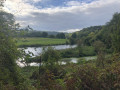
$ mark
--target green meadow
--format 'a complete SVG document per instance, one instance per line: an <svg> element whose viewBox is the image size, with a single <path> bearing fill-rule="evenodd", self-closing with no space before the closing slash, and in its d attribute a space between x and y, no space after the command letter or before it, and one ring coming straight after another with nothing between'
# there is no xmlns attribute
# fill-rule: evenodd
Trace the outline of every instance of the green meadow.
<svg viewBox="0 0 120 90"><path fill-rule="evenodd" d="M17 46L22 47L32 47L36 46L34 47L40 46L44 46L57 45L61 45L66 44L67 39L60 39L46 38L20 38L18 39L17 40Z"/></svg>

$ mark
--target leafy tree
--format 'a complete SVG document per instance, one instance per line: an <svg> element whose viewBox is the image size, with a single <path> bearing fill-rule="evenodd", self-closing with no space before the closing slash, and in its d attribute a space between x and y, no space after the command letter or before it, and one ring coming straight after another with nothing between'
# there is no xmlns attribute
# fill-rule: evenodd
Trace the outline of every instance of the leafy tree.
<svg viewBox="0 0 120 90"><path fill-rule="evenodd" d="M105 46L103 42L99 41L95 41L93 45L95 48L97 54L97 58L96 65L99 66L104 67L105 55Z"/></svg>
<svg viewBox="0 0 120 90"><path fill-rule="evenodd" d="M48 33L46 32L42 32L42 37L47 37L48 35Z"/></svg>
<svg viewBox="0 0 120 90"><path fill-rule="evenodd" d="M75 33L73 33L71 37L73 38L77 38L77 34Z"/></svg>
<svg viewBox="0 0 120 90"><path fill-rule="evenodd" d="M7 13L2 10L0 12L0 83L1 81L4 85L8 84L12 84L17 85L20 83L20 73L19 75L16 63L17 58L18 60L19 52L14 42L14 39L13 41L11 34L12 36L12 32L14 32L16 27L15 26L15 20L13 15L9 13Z"/></svg>
<svg viewBox="0 0 120 90"><path fill-rule="evenodd" d="M51 47L47 47L49 48L43 48L42 60L44 63L49 65L50 64L51 65L55 63L57 63L60 58L60 55L58 51Z"/></svg>
<svg viewBox="0 0 120 90"><path fill-rule="evenodd" d="M102 27L102 28L95 36L92 40L94 41L99 40L103 42L105 43L103 44L105 44L107 49L109 49L113 48L115 53L118 52L120 52L120 44L119 46L120 42L120 26L119 28L120 20L120 13L116 13L112 16L114 17L109 21L111 22L105 23L107 24Z"/></svg>
<svg viewBox="0 0 120 90"><path fill-rule="evenodd" d="M58 33L56 36L56 38L65 39L65 34L63 33Z"/></svg>
<svg viewBox="0 0 120 90"><path fill-rule="evenodd" d="M90 26L92 27L84 28L78 32L78 38L83 39L83 38L88 36L89 34L93 32L94 33L96 34L97 33L102 29L102 26Z"/></svg>
<svg viewBox="0 0 120 90"><path fill-rule="evenodd" d="M110 23L109 21L109 25L111 25L111 29L113 34L111 35L112 39L112 46L114 50L115 54L116 53L120 52L120 13L115 13L112 20L111 21Z"/></svg>

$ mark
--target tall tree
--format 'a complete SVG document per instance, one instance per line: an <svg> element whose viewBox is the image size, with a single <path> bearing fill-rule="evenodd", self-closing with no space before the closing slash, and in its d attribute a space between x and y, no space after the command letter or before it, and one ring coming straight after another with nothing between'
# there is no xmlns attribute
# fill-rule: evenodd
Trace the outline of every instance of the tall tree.
<svg viewBox="0 0 120 90"><path fill-rule="evenodd" d="M120 13L115 13L113 17L113 18L109 24L111 28L112 33L111 38L112 36L112 46L114 50L114 52L118 53L119 51L120 53Z"/></svg>
<svg viewBox="0 0 120 90"><path fill-rule="evenodd" d="M19 84L19 76L17 68L16 61L14 60L18 59L18 54L19 52L15 44L13 39L12 38L11 34L13 33L11 32L15 30L15 20L13 15L9 13L7 13L2 10L0 10L0 82L2 82L4 84L12 83L16 85ZM3 2L4 1L0 2L2 4Z"/></svg>

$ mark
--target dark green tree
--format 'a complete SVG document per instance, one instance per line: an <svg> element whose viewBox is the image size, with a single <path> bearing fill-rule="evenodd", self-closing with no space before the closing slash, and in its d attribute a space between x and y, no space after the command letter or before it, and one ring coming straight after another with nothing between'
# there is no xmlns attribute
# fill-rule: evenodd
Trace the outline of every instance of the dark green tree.
<svg viewBox="0 0 120 90"><path fill-rule="evenodd" d="M48 33L46 32L42 32L42 37L47 37L48 35Z"/></svg>
<svg viewBox="0 0 120 90"><path fill-rule="evenodd" d="M11 35L13 34L11 33L15 31L15 20L13 15L9 13L7 13L2 10L0 12L0 83L1 81L4 85L9 84L18 85L20 81L20 76L18 72L16 61L18 59L19 53L19 52L17 48Z"/></svg>
<svg viewBox="0 0 120 90"><path fill-rule="evenodd" d="M65 39L66 38L64 33L58 33L56 36L56 38Z"/></svg>
<svg viewBox="0 0 120 90"><path fill-rule="evenodd" d="M77 38L77 34L75 33L73 33L71 37L73 38Z"/></svg>
<svg viewBox="0 0 120 90"><path fill-rule="evenodd" d="M112 46L114 50L115 54L116 53L120 52L120 13L115 13L112 20L111 21L110 23L109 21L109 25L111 25L112 35L111 33L112 41Z"/></svg>
<svg viewBox="0 0 120 90"><path fill-rule="evenodd" d="M43 48L42 61L46 64L50 64L51 65L55 63L57 63L60 58L60 56L59 52L52 47L47 47L49 48Z"/></svg>
<svg viewBox="0 0 120 90"><path fill-rule="evenodd" d="M104 67L105 57L105 44L103 42L99 41L95 41L93 45L97 54L97 58L96 65L102 67Z"/></svg>

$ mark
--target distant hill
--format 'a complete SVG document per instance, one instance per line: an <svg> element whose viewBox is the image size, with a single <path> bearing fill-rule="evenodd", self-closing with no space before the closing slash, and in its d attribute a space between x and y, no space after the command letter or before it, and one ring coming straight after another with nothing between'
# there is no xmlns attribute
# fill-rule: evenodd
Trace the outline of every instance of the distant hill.
<svg viewBox="0 0 120 90"><path fill-rule="evenodd" d="M108 49L111 48L112 48L119 47L119 48L117 48L116 51L119 50L120 52L120 47L118 46L120 46L120 13L116 13L112 16L114 17L108 22L104 25L102 26L93 26L85 28L84 27L81 31L75 32L77 35L77 39L75 40L82 40L85 45L91 45L96 41L101 41L105 44Z"/></svg>

